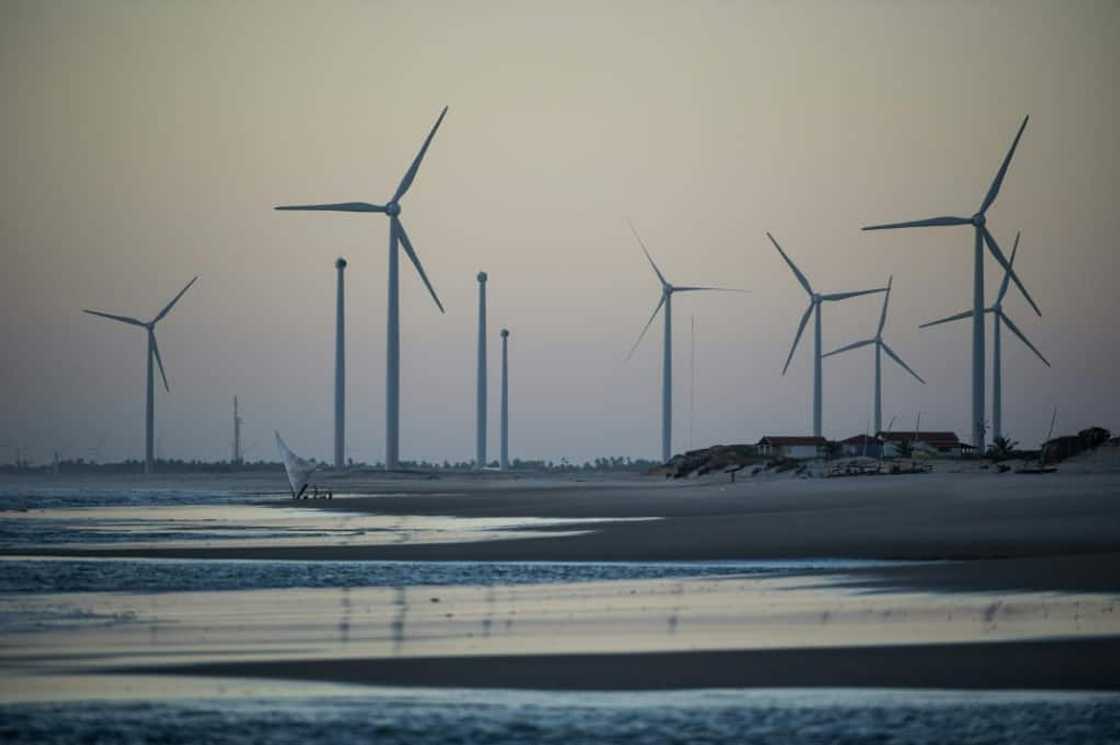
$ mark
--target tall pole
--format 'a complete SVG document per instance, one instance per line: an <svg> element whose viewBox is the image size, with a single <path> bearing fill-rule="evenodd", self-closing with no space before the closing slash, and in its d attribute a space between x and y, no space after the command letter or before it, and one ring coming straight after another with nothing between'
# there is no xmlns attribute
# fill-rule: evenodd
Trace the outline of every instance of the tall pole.
<svg viewBox="0 0 1120 745"><path fill-rule="evenodd" d="M881 342L877 339L875 345L875 373L874 388L874 418L875 434L881 431L881 400L882 396L881 385Z"/></svg>
<svg viewBox="0 0 1120 745"><path fill-rule="evenodd" d="M387 358L386 387L386 423L385 466L386 470L397 470L399 466L399 313L398 287L399 271L398 239L395 222L391 221L388 266Z"/></svg>
<svg viewBox="0 0 1120 745"><path fill-rule="evenodd" d="M974 263L974 286L972 376L972 411L973 443L979 455L984 453L985 428L984 423L985 404L984 377L985 351L984 326L983 322L984 310L983 238L980 225L975 229Z"/></svg>
<svg viewBox="0 0 1120 745"><path fill-rule="evenodd" d="M240 442L240 428L241 420L239 416L238 405L238 396L233 396L233 416L234 432L232 462L234 465L238 465L242 462Z"/></svg>
<svg viewBox="0 0 1120 745"><path fill-rule="evenodd" d="M689 437L688 442L689 450L693 449L694 423L694 404L695 382L695 319L694 315L690 317L690 382L689 405Z"/></svg>
<svg viewBox="0 0 1120 745"><path fill-rule="evenodd" d="M813 423L813 434L817 437L822 436L822 343L821 320L821 301L815 297L814 302L815 307L814 312L815 317L814 344Z"/></svg>
<svg viewBox="0 0 1120 745"><path fill-rule="evenodd" d="M509 415L508 364L508 340L510 332L506 329L502 329L500 333L502 341L501 366L500 444L500 469L509 470L509 461L508 448L509 438L508 419Z"/></svg>
<svg viewBox="0 0 1120 745"><path fill-rule="evenodd" d="M151 474L154 469L154 367L153 363L154 349L154 331L149 327L148 334L147 369L146 429L145 448L145 474Z"/></svg>
<svg viewBox="0 0 1120 745"><path fill-rule="evenodd" d="M476 468L483 469L486 465L487 423L487 378L486 355L486 290L487 274L481 271L476 275L479 286L478 329L477 369L476 446Z"/></svg>
<svg viewBox="0 0 1120 745"><path fill-rule="evenodd" d="M667 463L671 456L672 400L671 392L672 380L671 292L665 292L664 315L663 371L662 376L663 387L662 396L662 438L661 459L662 463Z"/></svg>
<svg viewBox="0 0 1120 745"><path fill-rule="evenodd" d="M1002 402L1001 379L1001 321L998 309L993 315L993 340L992 385L992 428L993 440L1002 437Z"/></svg>
<svg viewBox="0 0 1120 745"><path fill-rule="evenodd" d="M337 280L336 322L335 399L334 466L340 469L345 467L345 366L344 303L344 271L348 263L343 257L336 260Z"/></svg>

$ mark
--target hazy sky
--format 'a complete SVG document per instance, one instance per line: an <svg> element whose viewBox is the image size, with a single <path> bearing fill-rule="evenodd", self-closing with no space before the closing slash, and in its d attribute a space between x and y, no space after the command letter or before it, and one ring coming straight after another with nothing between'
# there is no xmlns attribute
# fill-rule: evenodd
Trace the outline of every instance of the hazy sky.
<svg viewBox="0 0 1120 745"><path fill-rule="evenodd" d="M1005 308L1055 366L1047 370L1016 340L1005 335L1004 427L1028 445L1043 437L1055 404L1062 432L1098 423L1119 430L1117 300L1120 173L1120 2L328 2L6 2L0 4L0 251L1 444L22 444L40 462L55 448L73 456L143 456L144 332L81 314L82 307L150 318L196 273L202 278L157 330L172 392L156 395L157 435L163 457L228 458L232 395L240 395L250 457L273 458L273 428L301 454L328 457L331 448L335 257L348 258L348 454L368 462L383 458L387 220L378 215L276 213L274 204L308 201L387 201L443 104L451 109L404 204L403 219L448 313L440 315L409 265L402 263L402 459L473 458L476 271L489 272L491 452L497 456L498 328L512 329L512 456L529 457L655 456L659 450L660 328L655 327L629 363L624 356L658 300L658 286L625 224L630 216L671 281L748 287L751 295L684 295L675 297L675 451L689 446L689 318L695 316L695 445L756 440L761 434L801 434L811 430L811 338L805 338L786 377L779 374L807 297L764 236L770 229L821 292L895 283L886 339L929 383L924 387L885 362L884 418L968 435L970 324L918 331L917 324L971 307L972 233L966 228L861 233L867 223L975 212L1024 114L1032 117L988 224L1008 252L1016 229L1024 232L1016 267L1045 314L1040 320L1012 290ZM872 351L825 360L824 434L839 438L864 430L871 413ZM825 307L825 349L873 335L880 300L863 298ZM1002 275L989 259L988 298Z"/></svg>

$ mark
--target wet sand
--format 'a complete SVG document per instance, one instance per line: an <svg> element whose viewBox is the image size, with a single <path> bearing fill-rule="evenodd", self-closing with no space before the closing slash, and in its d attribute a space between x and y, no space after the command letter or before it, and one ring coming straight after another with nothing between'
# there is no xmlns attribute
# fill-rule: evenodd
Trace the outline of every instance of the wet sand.
<svg viewBox="0 0 1120 745"><path fill-rule="evenodd" d="M300 501L299 506L332 512L389 515L444 515L474 518L660 518L634 522L605 522L582 534L438 544L184 547L144 547L46 548L41 555L322 560L597 561L655 561L846 558L960 561L951 568L898 570L882 575L906 586L989 589L1002 588L1120 590L1120 472L1065 472L1045 477L973 471L869 478L750 480L731 485L721 477L699 482L667 482L656 478L524 479L479 476L432 479L349 477L331 484L352 494L332 501ZM291 500L276 500L276 506L292 506Z"/></svg>
<svg viewBox="0 0 1120 745"><path fill-rule="evenodd" d="M577 654L412 658L336 659L223 663L135 668L130 672L221 677L270 678L371 685L558 690L645 690L707 688L801 688L828 687L962 689L1120 690L1120 637L1052 642L1012 642L794 649L739 650L624 654Z"/></svg>
<svg viewBox="0 0 1120 745"><path fill-rule="evenodd" d="M937 563L852 569L839 577L804 577L809 581L887 597L900 593L930 593L961 603L974 594L996 610L1008 593L1094 593L1100 599L1095 630L1077 630L1081 611L1073 609L1058 624L995 638L982 632L942 637L910 619L897 622L905 638L876 636L880 627L854 616L849 637L837 644L810 626L792 628L782 647L761 648L741 637L744 617L718 612L729 633L719 649L666 636L668 648L596 647L596 633L577 633L561 645L512 650L480 648L473 641L452 649L420 649L403 657L356 649L325 657L307 649L302 658L210 659L187 665L169 660L141 668L116 667L142 673L275 678L387 685L576 689L837 686L956 688L1120 689L1120 619L1112 613L1120 589L1120 471L1071 470L1045 477L975 471L825 480L744 478L734 486L721 477L681 483L641 477L519 479L485 474L434 479L357 474L328 481L338 497L332 501L301 501L298 506L335 513L506 518L608 518L586 532L461 543L415 543L399 545L249 545L217 547L44 547L37 555L233 559L475 561L657 561L846 558L946 561ZM249 477L228 482L218 477L201 483L248 493L281 492L273 477ZM821 616L856 607L846 600L823 609ZM668 632L676 633L677 613L670 610ZM290 508L292 501L278 497L272 504ZM649 611L640 607L634 618L647 620ZM658 519L635 522L609 521L637 517ZM680 607L683 620L695 602ZM610 620L612 610L595 617Z"/></svg>

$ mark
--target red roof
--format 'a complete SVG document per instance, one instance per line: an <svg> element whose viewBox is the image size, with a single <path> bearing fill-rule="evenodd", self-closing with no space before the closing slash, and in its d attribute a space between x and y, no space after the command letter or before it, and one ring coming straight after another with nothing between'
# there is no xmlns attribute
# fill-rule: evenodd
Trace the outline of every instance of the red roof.
<svg viewBox="0 0 1120 745"><path fill-rule="evenodd" d="M766 444L777 446L819 445L826 445L827 441L823 437L807 436L765 436L759 441L759 445Z"/></svg>

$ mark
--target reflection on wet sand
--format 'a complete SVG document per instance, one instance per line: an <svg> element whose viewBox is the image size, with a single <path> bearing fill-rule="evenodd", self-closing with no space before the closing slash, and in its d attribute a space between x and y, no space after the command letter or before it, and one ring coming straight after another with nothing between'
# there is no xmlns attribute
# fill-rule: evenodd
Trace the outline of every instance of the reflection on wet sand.
<svg viewBox="0 0 1120 745"><path fill-rule="evenodd" d="M577 535L607 520L599 518L472 517L387 515L241 504L237 505L196 505L38 509L5 513L0 526L0 546L8 550L80 547L84 549L121 549L210 547L215 548L278 546L346 546L460 542ZM620 518L612 522L656 519L652 518Z"/></svg>
<svg viewBox="0 0 1120 745"><path fill-rule="evenodd" d="M305 589L137 594L97 593L31 596L0 606L0 613L40 620L10 632L0 653L0 694L16 694L25 676L80 671L91 674L113 668L193 662L656 651L800 648L1099 636L1120 634L1116 595L1032 593L981 594L859 593L826 584L818 577L668 579L548 585ZM337 616L324 615L322 608L339 607ZM494 633L497 619L503 619L502 634Z"/></svg>

